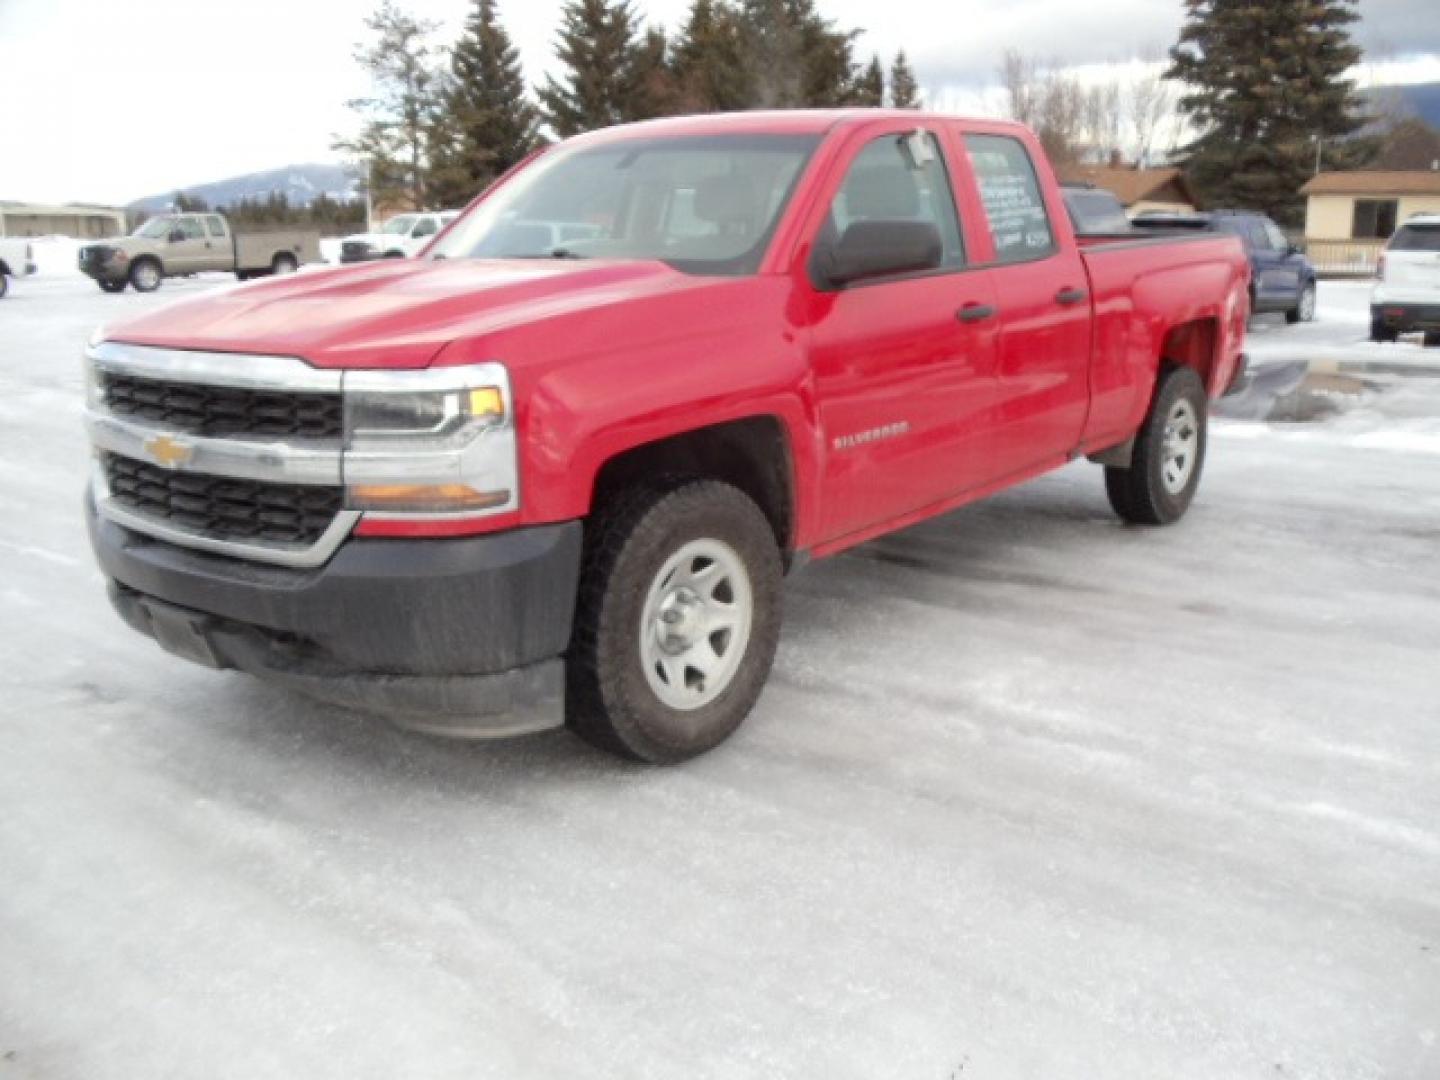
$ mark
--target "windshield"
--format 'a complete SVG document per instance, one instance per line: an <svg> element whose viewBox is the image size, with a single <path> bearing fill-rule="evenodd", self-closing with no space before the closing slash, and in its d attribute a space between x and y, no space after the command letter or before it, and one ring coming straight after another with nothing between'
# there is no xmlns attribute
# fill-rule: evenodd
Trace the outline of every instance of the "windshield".
<svg viewBox="0 0 1440 1080"><path fill-rule="evenodd" d="M165 217L158 217L150 219L138 227L132 235L147 238L165 238L175 226L174 219Z"/></svg>
<svg viewBox="0 0 1440 1080"><path fill-rule="evenodd" d="M661 261L690 273L741 275L756 272L776 223L819 136L805 135L736 135L638 139L592 147L562 148L540 159L467 214L430 253L431 258L596 258Z"/></svg>
<svg viewBox="0 0 1440 1080"><path fill-rule="evenodd" d="M1440 222L1432 224L1428 223L1407 223L1396 232L1390 244L1390 251L1417 251L1440 252Z"/></svg>
<svg viewBox="0 0 1440 1080"><path fill-rule="evenodd" d="M387 221L380 231L384 234L405 234L409 232L416 219L416 215L401 215Z"/></svg>

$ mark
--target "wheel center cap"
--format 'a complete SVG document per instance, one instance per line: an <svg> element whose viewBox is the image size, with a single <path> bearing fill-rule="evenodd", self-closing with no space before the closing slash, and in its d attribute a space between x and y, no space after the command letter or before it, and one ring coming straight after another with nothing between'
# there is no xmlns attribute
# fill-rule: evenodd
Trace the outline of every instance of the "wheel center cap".
<svg viewBox="0 0 1440 1080"><path fill-rule="evenodd" d="M703 600L689 589L681 588L670 593L661 604L658 612L659 636L662 647L673 654L683 652L691 647L700 636L703 624L705 606Z"/></svg>

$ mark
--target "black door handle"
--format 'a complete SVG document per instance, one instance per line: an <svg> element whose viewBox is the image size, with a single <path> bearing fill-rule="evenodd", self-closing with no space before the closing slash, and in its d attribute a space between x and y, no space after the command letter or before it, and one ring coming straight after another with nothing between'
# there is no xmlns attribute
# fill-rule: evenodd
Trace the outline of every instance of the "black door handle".
<svg viewBox="0 0 1440 1080"><path fill-rule="evenodd" d="M988 320L996 314L996 310L993 306L976 303L968 303L960 308L956 313L957 317L961 322L969 324Z"/></svg>
<svg viewBox="0 0 1440 1080"><path fill-rule="evenodd" d="M1062 305L1068 306L1080 303L1087 298L1087 291L1078 288L1068 287L1060 290L1055 297L1056 302Z"/></svg>

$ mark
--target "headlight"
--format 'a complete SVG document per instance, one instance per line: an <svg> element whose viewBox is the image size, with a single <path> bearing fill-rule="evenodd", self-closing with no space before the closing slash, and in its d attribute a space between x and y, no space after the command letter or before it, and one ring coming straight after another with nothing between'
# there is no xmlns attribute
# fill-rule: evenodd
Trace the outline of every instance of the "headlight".
<svg viewBox="0 0 1440 1080"><path fill-rule="evenodd" d="M514 509L518 504L518 473L510 383L503 365L490 364L409 372L348 372L344 380L346 445L343 465L348 507L381 516L472 516Z"/></svg>

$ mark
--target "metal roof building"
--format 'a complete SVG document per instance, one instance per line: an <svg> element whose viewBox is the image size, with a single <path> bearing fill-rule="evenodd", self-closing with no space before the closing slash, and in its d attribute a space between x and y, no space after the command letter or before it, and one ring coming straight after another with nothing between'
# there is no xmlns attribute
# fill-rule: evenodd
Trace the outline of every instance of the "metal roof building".
<svg viewBox="0 0 1440 1080"><path fill-rule="evenodd" d="M52 205L0 200L0 236L13 237L36 237L60 235L82 239L101 239L125 234L125 210L114 207L76 204Z"/></svg>

